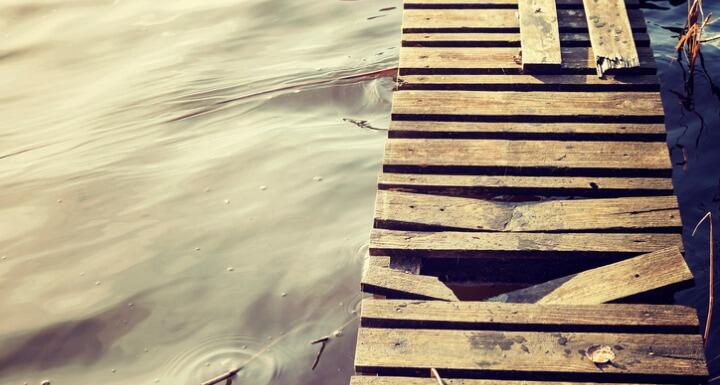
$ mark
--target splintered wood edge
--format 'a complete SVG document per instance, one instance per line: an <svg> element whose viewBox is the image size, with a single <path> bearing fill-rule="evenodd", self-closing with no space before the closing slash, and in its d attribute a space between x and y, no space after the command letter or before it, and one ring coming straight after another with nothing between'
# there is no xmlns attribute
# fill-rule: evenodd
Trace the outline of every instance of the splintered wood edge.
<svg viewBox="0 0 720 385"><path fill-rule="evenodd" d="M385 259L379 259L370 263L363 275L361 282L361 287L362 291L373 294L389 295L420 299L433 299L445 301L458 301L456 295L443 283L436 277L413 274L383 266ZM388 267L390 262L388 259Z"/></svg>

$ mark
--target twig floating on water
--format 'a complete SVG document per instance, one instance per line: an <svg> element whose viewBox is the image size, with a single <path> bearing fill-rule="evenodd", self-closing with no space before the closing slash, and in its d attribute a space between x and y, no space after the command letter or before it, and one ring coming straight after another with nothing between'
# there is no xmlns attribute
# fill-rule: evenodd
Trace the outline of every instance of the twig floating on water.
<svg viewBox="0 0 720 385"><path fill-rule="evenodd" d="M325 348L328 340L327 338L323 340L320 340L321 346L319 351L315 358L314 362L311 369L314 371L319 363L320 359Z"/></svg>
<svg viewBox="0 0 720 385"><path fill-rule="evenodd" d="M709 291L708 309L703 340L704 343L707 347L708 340L710 336L710 330L712 322L712 316L714 309L714 244L712 220L712 213L708 212L697 224L692 233L693 237L701 224L706 220L708 220L709 226L709 284L708 282Z"/></svg>
<svg viewBox="0 0 720 385"><path fill-rule="evenodd" d="M224 374L223 374L205 382L201 385L214 385L225 380L228 380L230 384L232 380L232 378L243 368L237 368L229 371Z"/></svg>
<svg viewBox="0 0 720 385"><path fill-rule="evenodd" d="M330 338L330 336L325 336L318 339L314 340L310 342L311 345L314 344L325 342L329 340Z"/></svg>

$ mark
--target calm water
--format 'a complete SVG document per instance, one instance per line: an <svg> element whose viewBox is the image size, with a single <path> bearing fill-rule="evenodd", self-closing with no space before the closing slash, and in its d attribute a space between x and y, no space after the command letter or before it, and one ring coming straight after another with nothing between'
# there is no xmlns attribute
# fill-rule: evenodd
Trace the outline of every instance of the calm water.
<svg viewBox="0 0 720 385"><path fill-rule="evenodd" d="M0 5L0 187L0 384L38 384L47 378L54 384L196 384L250 360L236 384L344 384L351 375L359 281L371 221L376 177L386 133L368 127L387 128L393 80L385 77L340 78L396 66L400 23L400 0L326 1L281 0L65 1L1 0ZM688 255L699 286L678 296L679 301L698 306L704 320L707 297L707 227L691 239L692 226L709 210L720 219L720 104L706 76L696 73L695 105L684 107L683 69L671 60L676 28L683 25L685 3L650 2L646 11L661 73L676 170L675 179L686 225ZM331 340L316 371L309 370L318 347L307 342L341 329L343 334ZM711 78L720 85L720 49L708 43L704 50ZM720 338L714 337L709 357L720 355ZM720 15L718 4L705 6ZM343 119L368 122L359 126Z"/></svg>

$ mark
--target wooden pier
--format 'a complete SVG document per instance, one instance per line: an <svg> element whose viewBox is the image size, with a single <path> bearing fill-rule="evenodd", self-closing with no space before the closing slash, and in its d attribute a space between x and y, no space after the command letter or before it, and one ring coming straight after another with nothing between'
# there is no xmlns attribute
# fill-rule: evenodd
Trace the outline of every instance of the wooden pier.
<svg viewBox="0 0 720 385"><path fill-rule="evenodd" d="M496 385L545 385L549 383L704 383L708 376L696 310L672 304L674 292L692 284L693 277L683 258L680 215L671 180L671 167L656 69L643 16L636 0L405 0L398 86L393 98L392 120L379 182L369 262L363 274L362 290L375 296L363 302L355 360L356 372L352 385Z"/></svg>

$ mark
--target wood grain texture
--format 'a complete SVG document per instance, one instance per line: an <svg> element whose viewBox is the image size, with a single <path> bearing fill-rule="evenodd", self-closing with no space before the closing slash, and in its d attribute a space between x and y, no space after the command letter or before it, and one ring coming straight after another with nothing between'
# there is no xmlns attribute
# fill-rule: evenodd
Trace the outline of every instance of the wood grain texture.
<svg viewBox="0 0 720 385"><path fill-rule="evenodd" d="M479 31L506 32L519 32L520 24L518 17L518 9L404 9L402 24L404 32L420 32L457 30L462 32ZM559 28L559 32L570 32L589 31L585 11L581 9L558 9L556 13ZM628 15L634 31L644 31L646 27L642 14L639 10L630 10Z"/></svg>
<svg viewBox="0 0 720 385"><path fill-rule="evenodd" d="M425 32L423 33L403 33L401 39L405 46L428 46L447 47L458 46L471 47L475 46L480 47L501 47L505 46L520 47L521 41L520 33L516 32L456 32L452 33L434 32ZM567 47L591 47L590 37L587 32L565 32L560 34L560 45ZM650 45L650 39L647 32L633 32L634 39L637 46L642 47L646 47Z"/></svg>
<svg viewBox="0 0 720 385"><path fill-rule="evenodd" d="M363 291L386 295L394 295L409 298L433 299L445 301L457 301L458 299L452 291L436 277L413 274L391 268L370 265L362 276L361 287Z"/></svg>
<svg viewBox="0 0 720 385"><path fill-rule="evenodd" d="M445 193L455 195L463 195L500 194L506 192L514 194L596 196L647 196L672 194L673 188L671 178L645 178L579 177L553 177L513 176L509 175L487 176L421 174L380 173L378 180L379 189L414 192L428 192Z"/></svg>
<svg viewBox="0 0 720 385"><path fill-rule="evenodd" d="M392 376L352 376L350 383L352 385L438 385L438 382L433 378L404 377ZM595 385L598 383L576 382L565 382L523 381L499 380L464 379L442 378L446 385ZM638 384L625 384L628 385L640 385Z"/></svg>
<svg viewBox="0 0 720 385"><path fill-rule="evenodd" d="M573 168L602 169L634 169L669 170L671 166L666 143L652 142L594 142L572 141L528 141L494 140L414 139L388 139L386 143L384 165L435 166L451 167L455 166L476 167Z"/></svg>
<svg viewBox="0 0 720 385"><path fill-rule="evenodd" d="M388 374L428 370L432 368L454 374L482 375L505 379L526 379L530 376L552 380L635 379L640 378L652 381L661 377L689 380L701 380L707 377L702 341L699 335L599 333L559 333L437 330L369 328L359 328L355 365L357 372L368 374ZM600 346L611 346L615 356L611 365L596 365L586 355L588 350L596 349Z"/></svg>
<svg viewBox="0 0 720 385"><path fill-rule="evenodd" d="M474 302L462 302L454 303L434 301L386 300L365 299L362 303L361 327L424 328L491 330L555 331L600 331L670 333L695 333L700 326L695 308L673 305L619 304L585 305L568 305Z"/></svg>
<svg viewBox="0 0 720 385"><path fill-rule="evenodd" d="M502 91L496 92L476 91L439 91L406 90L393 93L393 114L406 115L462 115L485 116L510 116L514 115L529 116L602 116L663 119L664 114L659 92L638 92L631 95L618 92L524 92Z"/></svg>
<svg viewBox="0 0 720 385"><path fill-rule="evenodd" d="M466 257L473 258L483 258L492 257L495 252L510 252L503 258L512 258L514 252L537 252L538 258L543 254L539 252L565 253L579 257L589 253L602 255L607 254L637 254L655 251L682 244L681 234L640 234L612 233L604 234L582 233L501 233L445 232L427 232L374 229L371 234L370 255L392 255L397 253L412 252L417 256L432 258L441 258L445 257L456 258ZM527 258L526 254L519 254L518 259Z"/></svg>
<svg viewBox="0 0 720 385"><path fill-rule="evenodd" d="M574 305L575 304L595 304L608 302L648 292L669 286L686 284L692 281L693 277L678 247L670 247L647 254L547 282L528 288L501 295L492 299L492 301Z"/></svg>
<svg viewBox="0 0 720 385"><path fill-rule="evenodd" d="M530 71L539 67L560 67L562 60L561 56L557 9L554 0L519 0L518 9L520 29L522 54L522 66L524 71Z"/></svg>
<svg viewBox="0 0 720 385"><path fill-rule="evenodd" d="M375 209L375 223L391 227L395 224L409 224L430 226L437 228L463 229L478 231L525 232L580 231L585 230L599 232L611 230L629 229L639 232L646 232L652 229L673 229L677 232L681 231L682 225L676 197L672 195L652 197L636 197L597 199L552 200L528 202L499 202L480 199L380 190L377 194Z"/></svg>
<svg viewBox="0 0 720 385"><path fill-rule="evenodd" d="M581 92L618 91L628 92L641 91L647 92L649 91L658 92L660 88L656 75L621 76L606 75L603 79L593 75L509 75L482 74L472 75L411 75L399 76L397 82L399 90L444 90L477 91L548 91Z"/></svg>
<svg viewBox="0 0 720 385"><path fill-rule="evenodd" d="M405 0L404 5L405 7L417 5L425 5L430 6L435 5L445 7L449 5L453 8L466 8L470 6L481 6L488 9L507 7L512 8L517 8L518 0ZM570 9L581 9L583 6L582 0L556 0L557 5L559 8ZM639 5L639 0L625 0L626 4L628 8L637 8Z"/></svg>
<svg viewBox="0 0 720 385"><path fill-rule="evenodd" d="M421 74L520 74L522 69L519 57L519 49L512 47L401 47L399 61L400 75ZM597 69L595 57L592 48L582 47L561 47L562 61L560 72L564 74L581 73L579 74L595 74ZM656 69L656 63L649 48L637 48L640 56L640 73L654 73Z"/></svg>
<svg viewBox="0 0 720 385"><path fill-rule="evenodd" d="M583 0L590 38L597 65L597 73L601 78L605 72L611 70L636 67L640 66L640 60L632 32L631 23L623 0Z"/></svg>
<svg viewBox="0 0 720 385"><path fill-rule="evenodd" d="M666 135L665 125L660 123L559 123L523 122L473 122L439 121L395 120L390 122L390 132L412 131L425 132L454 133L520 133L543 134L592 134L601 136L605 134L620 134L655 135Z"/></svg>

